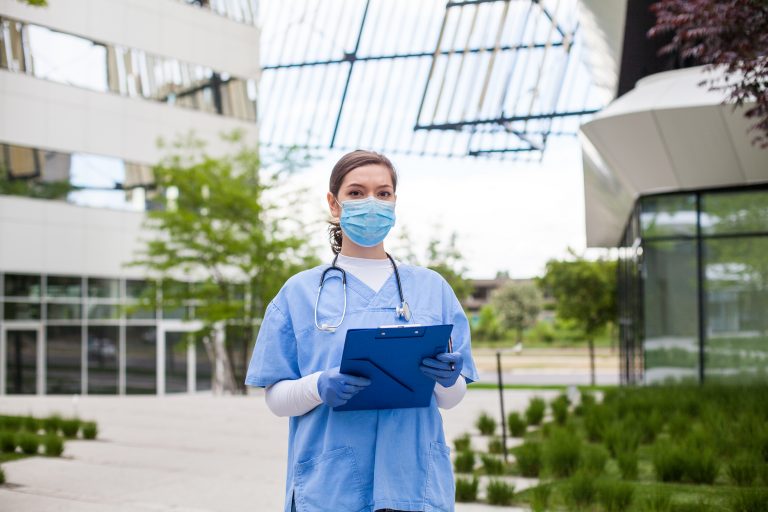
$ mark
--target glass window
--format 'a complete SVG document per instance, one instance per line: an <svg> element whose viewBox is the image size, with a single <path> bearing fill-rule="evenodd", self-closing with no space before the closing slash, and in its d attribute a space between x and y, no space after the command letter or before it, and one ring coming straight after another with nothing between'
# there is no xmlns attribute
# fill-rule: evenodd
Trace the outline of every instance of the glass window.
<svg viewBox="0 0 768 512"><path fill-rule="evenodd" d="M187 350L190 334L183 332L165 332L165 361L166 383L166 392L187 392Z"/></svg>
<svg viewBox="0 0 768 512"><path fill-rule="evenodd" d="M9 320L38 320L41 318L40 313L40 303L6 302L4 304L4 319Z"/></svg>
<svg viewBox="0 0 768 512"><path fill-rule="evenodd" d="M706 296L706 319L707 335L705 343L705 380L717 379L740 380L768 380L768 279L768 237L746 237L740 238L705 240Z"/></svg>
<svg viewBox="0 0 768 512"><path fill-rule="evenodd" d="M41 275L15 274L5 274L4 294L8 297L41 297Z"/></svg>
<svg viewBox="0 0 768 512"><path fill-rule="evenodd" d="M126 330L126 394L156 393L156 373L157 369L156 360L156 331L155 327L135 326L128 326Z"/></svg>
<svg viewBox="0 0 768 512"><path fill-rule="evenodd" d="M118 394L118 369L119 347L119 328L115 326L88 326L88 394Z"/></svg>
<svg viewBox="0 0 768 512"><path fill-rule="evenodd" d="M81 320L81 304L65 303L56 303L50 302L46 305L47 309L47 318L50 320Z"/></svg>
<svg viewBox="0 0 768 512"><path fill-rule="evenodd" d="M81 299L82 278L78 277L52 276L48 276L46 284L46 293L48 297L65 298L70 298Z"/></svg>
<svg viewBox="0 0 768 512"><path fill-rule="evenodd" d="M120 306L107 304L88 304L88 318L95 320L114 320L120 318Z"/></svg>
<svg viewBox="0 0 768 512"><path fill-rule="evenodd" d="M9 329L6 333L6 393L11 394L36 394L37 356L37 331Z"/></svg>
<svg viewBox="0 0 768 512"><path fill-rule="evenodd" d="M119 285L119 280L114 279L88 278L87 283L88 297L97 298L120 298Z"/></svg>
<svg viewBox="0 0 768 512"><path fill-rule="evenodd" d="M126 282L126 297L133 299L139 299L145 296L154 297L156 287L154 281L128 279Z"/></svg>
<svg viewBox="0 0 768 512"><path fill-rule="evenodd" d="M658 382L668 380L698 380L699 375L698 292L697 254L695 241L658 241L645 243L643 253L644 263L644 292L645 382Z"/></svg>
<svg viewBox="0 0 768 512"><path fill-rule="evenodd" d="M641 199L640 227L642 238L648 238L666 236L695 236L697 232L697 212L696 197L693 193L684 195L670 195L645 197Z"/></svg>
<svg viewBox="0 0 768 512"><path fill-rule="evenodd" d="M752 190L750 191L711 193L702 195L702 234L722 234L745 233L768 232L768 190Z"/></svg>
<svg viewBox="0 0 768 512"><path fill-rule="evenodd" d="M50 394L64 394L81 393L81 371L82 343L80 326L48 326L47 330L46 351L46 392Z"/></svg>
<svg viewBox="0 0 768 512"><path fill-rule="evenodd" d="M213 366L207 350L202 339L198 339L195 344L196 356L196 391L212 390L212 384Z"/></svg>

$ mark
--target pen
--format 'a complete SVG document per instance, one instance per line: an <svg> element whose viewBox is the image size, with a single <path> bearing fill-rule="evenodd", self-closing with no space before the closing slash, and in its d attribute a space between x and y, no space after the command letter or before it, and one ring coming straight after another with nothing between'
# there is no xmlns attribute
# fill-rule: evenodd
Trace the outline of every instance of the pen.
<svg viewBox="0 0 768 512"><path fill-rule="evenodd" d="M449 346L448 344L449 352L453 353L452 338L452 337L449 336ZM455 365L452 361L450 364L450 367L452 371L455 370Z"/></svg>

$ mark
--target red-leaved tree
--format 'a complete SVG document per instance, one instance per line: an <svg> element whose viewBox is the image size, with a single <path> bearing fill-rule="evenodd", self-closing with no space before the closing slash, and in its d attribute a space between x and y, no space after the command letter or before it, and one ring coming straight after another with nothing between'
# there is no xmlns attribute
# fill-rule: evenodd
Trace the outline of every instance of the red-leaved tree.
<svg viewBox="0 0 768 512"><path fill-rule="evenodd" d="M748 130L755 133L752 143L768 149L768 0L661 0L650 7L656 18L656 25L647 33L651 37L672 33L672 41L660 49L660 54L678 52L681 57L705 65L710 69L723 66L726 74L721 78L702 81L700 85L709 84L711 90L725 90L726 101L738 106L746 103L751 105L745 112L745 117L757 120Z"/></svg>

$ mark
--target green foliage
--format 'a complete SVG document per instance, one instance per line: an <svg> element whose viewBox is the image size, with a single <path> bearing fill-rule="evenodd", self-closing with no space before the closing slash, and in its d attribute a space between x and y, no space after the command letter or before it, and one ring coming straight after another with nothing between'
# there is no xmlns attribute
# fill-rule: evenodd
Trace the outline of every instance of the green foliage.
<svg viewBox="0 0 768 512"><path fill-rule="evenodd" d="M42 422L38 419L32 416L25 416L22 420L22 425L23 429L33 433L37 433L42 427Z"/></svg>
<svg viewBox="0 0 768 512"><path fill-rule="evenodd" d="M473 471L475 463L475 454L471 450L467 450L458 453L455 458L454 465L456 472L461 473L470 473Z"/></svg>
<svg viewBox="0 0 768 512"><path fill-rule="evenodd" d="M686 450L687 454L685 468L685 472L688 477L693 483L702 484L713 484L719 472L719 463L716 456L711 449L705 448L694 448L689 445L688 449Z"/></svg>
<svg viewBox="0 0 768 512"><path fill-rule="evenodd" d="M654 470L658 479L663 482L681 482L685 473L687 464L685 451L679 445L666 441L656 444L653 451L652 460Z"/></svg>
<svg viewBox="0 0 768 512"><path fill-rule="evenodd" d="M605 428L603 436L603 440L612 457L616 457L619 453L635 451L639 444L639 436L631 423L627 422L615 422Z"/></svg>
<svg viewBox="0 0 768 512"><path fill-rule="evenodd" d="M6 481L5 473L4 472L2 468L0 468L0 484L4 484Z"/></svg>
<svg viewBox="0 0 768 512"><path fill-rule="evenodd" d="M491 293L490 302L497 314L501 327L506 330L517 332L516 340L521 343L524 330L534 325L540 311L543 300L540 290L535 284L527 282L509 281Z"/></svg>
<svg viewBox="0 0 768 512"><path fill-rule="evenodd" d="M743 489L733 495L730 504L730 510L733 512L765 512L768 508L768 489L764 488L760 489L756 488L750 489Z"/></svg>
<svg viewBox="0 0 768 512"><path fill-rule="evenodd" d="M527 441L513 450L516 459L517 465L521 475L525 477L538 477L542 467L542 451L541 444L537 442Z"/></svg>
<svg viewBox="0 0 768 512"><path fill-rule="evenodd" d="M44 437L43 442L46 455L51 456L60 456L63 452L64 448L64 444L61 438L54 434L48 434Z"/></svg>
<svg viewBox="0 0 768 512"><path fill-rule="evenodd" d="M71 191L79 190L68 181L44 181L34 178L8 178L5 170L0 163L0 195L8 195L53 200L62 200L66 198Z"/></svg>
<svg viewBox="0 0 768 512"><path fill-rule="evenodd" d="M582 510L591 505L595 502L597 495L597 489L595 481L593 477L583 472L577 472L569 481L565 488L565 500L573 509Z"/></svg>
<svg viewBox="0 0 768 512"><path fill-rule="evenodd" d="M623 479L628 480L635 480L638 476L638 456L636 451L623 451L618 454L616 458L619 469Z"/></svg>
<svg viewBox="0 0 768 512"><path fill-rule="evenodd" d="M477 320L472 327L472 338L481 341L489 341L498 340L504 337L504 333L495 311L492 305L486 304L480 309Z"/></svg>
<svg viewBox="0 0 768 512"><path fill-rule="evenodd" d="M653 490L646 494L641 503L640 510L644 512L670 512L672 509L671 491L667 487L655 486Z"/></svg>
<svg viewBox="0 0 768 512"><path fill-rule="evenodd" d="M582 443L578 436L570 431L563 429L556 429L552 434L545 444L544 449L545 461L550 472L558 477L567 477L573 474L580 464L582 448Z"/></svg>
<svg viewBox="0 0 768 512"><path fill-rule="evenodd" d="M551 486L540 484L532 489L530 502L533 512L545 512L550 508Z"/></svg>
<svg viewBox="0 0 768 512"><path fill-rule="evenodd" d="M39 448L40 442L39 437L35 434L28 432L21 432L17 434L18 443L23 453L28 455L37 454Z"/></svg>
<svg viewBox="0 0 768 512"><path fill-rule="evenodd" d="M11 453L15 452L17 446L15 433L11 431L0 431L0 452L7 453Z"/></svg>
<svg viewBox="0 0 768 512"><path fill-rule="evenodd" d="M496 505L506 506L510 505L514 496L514 486L501 480L491 479L487 485L486 492L487 500L489 504Z"/></svg>
<svg viewBox="0 0 768 512"><path fill-rule="evenodd" d="M25 3L31 6L40 7L47 7L48 3L47 4L47 0L19 0L20 2Z"/></svg>
<svg viewBox="0 0 768 512"><path fill-rule="evenodd" d="M22 417L16 416L3 416L3 429L10 431L18 431L22 426Z"/></svg>
<svg viewBox="0 0 768 512"><path fill-rule="evenodd" d="M558 337L557 331L551 321L543 320L538 321L527 331L526 336L528 340L537 342L548 343L548 344L554 342Z"/></svg>
<svg viewBox="0 0 768 512"><path fill-rule="evenodd" d="M727 472L730 479L734 484L741 486L751 486L758 475L758 471L760 462L755 456L745 453L741 453L728 463L727 468Z"/></svg>
<svg viewBox="0 0 768 512"><path fill-rule="evenodd" d="M43 427L46 432L50 434L54 434L58 433L61 423L61 417L58 415L53 415L43 419Z"/></svg>
<svg viewBox="0 0 768 512"><path fill-rule="evenodd" d="M469 433L464 433L464 434L454 439L454 447L457 452L466 451L470 449L471 445L471 439Z"/></svg>
<svg viewBox="0 0 768 512"><path fill-rule="evenodd" d="M605 449L599 446L588 445L583 448L580 459L580 466L582 470L594 476L598 476L602 474L609 457Z"/></svg>
<svg viewBox="0 0 768 512"><path fill-rule="evenodd" d="M65 419L61 421L60 426L62 432L65 437L72 438L77 437L77 434L80 428L80 420L75 418L71 419Z"/></svg>
<svg viewBox="0 0 768 512"><path fill-rule="evenodd" d="M529 425L539 425L543 419L546 408L546 403L541 397L534 397L530 399L529 404L525 412L526 420Z"/></svg>
<svg viewBox="0 0 768 512"><path fill-rule="evenodd" d="M520 413L517 412L513 412L508 415L507 422L509 429L511 437L523 437L526 432L527 428L527 424L521 417Z"/></svg>
<svg viewBox="0 0 768 512"><path fill-rule="evenodd" d="M505 470L505 466L503 460L495 456L486 454L482 454L481 457L483 467L485 474L490 475L499 475L503 474Z"/></svg>
<svg viewBox="0 0 768 512"><path fill-rule="evenodd" d="M488 452L492 454L502 454L504 450L502 439L498 437L494 437L488 440Z"/></svg>
<svg viewBox="0 0 768 512"><path fill-rule="evenodd" d="M632 485L627 482L606 480L600 483L598 487L598 500L602 505L605 512L625 512L631 505L634 493L634 489Z"/></svg>
<svg viewBox="0 0 768 512"><path fill-rule="evenodd" d="M225 363L234 380L226 384L235 391L245 392L244 378L249 358L235 355L233 347L248 347L256 337L259 322L269 302L288 278L299 271L315 265L318 261L309 243L309 223L291 213L306 200L307 191L285 191L286 177L294 170L308 162L291 149L275 164L263 167L258 148L245 140L240 131L222 137L231 148L230 153L216 158L206 152L205 142L190 135L164 148L169 152L159 164L153 167L160 208L148 212L144 228L153 235L129 265L142 267L163 282L162 304L158 304L156 294L149 289L134 308L154 309L161 306L167 309L180 309L195 300L195 318L202 323L195 336L204 337L223 324L226 334ZM200 275L194 285L173 280L178 275Z"/></svg>
<svg viewBox="0 0 768 512"><path fill-rule="evenodd" d="M476 421L475 425L478 429L482 435L490 436L494 434L496 427L496 420L485 412L482 412Z"/></svg>
<svg viewBox="0 0 768 512"><path fill-rule="evenodd" d="M83 439L94 440L97 436L97 424L94 422L84 422L82 426Z"/></svg>
<svg viewBox="0 0 768 512"><path fill-rule="evenodd" d="M479 482L475 476L471 480L460 477L456 479L456 502L473 502L477 501L477 497Z"/></svg>
<svg viewBox="0 0 768 512"><path fill-rule="evenodd" d="M550 405L555 420L559 425L563 425L567 422L568 414L569 401L565 395L559 395L556 399L552 401Z"/></svg>

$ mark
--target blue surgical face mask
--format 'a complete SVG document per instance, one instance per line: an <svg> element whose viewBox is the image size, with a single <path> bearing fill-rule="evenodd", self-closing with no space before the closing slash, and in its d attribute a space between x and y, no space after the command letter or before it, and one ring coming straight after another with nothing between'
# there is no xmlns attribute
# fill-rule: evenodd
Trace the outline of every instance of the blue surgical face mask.
<svg viewBox="0 0 768 512"><path fill-rule="evenodd" d="M367 247L372 247L382 242L395 223L395 202L382 200L370 196L364 199L344 201L340 203L342 210L340 220L340 225L344 233L351 241L360 246Z"/></svg>

